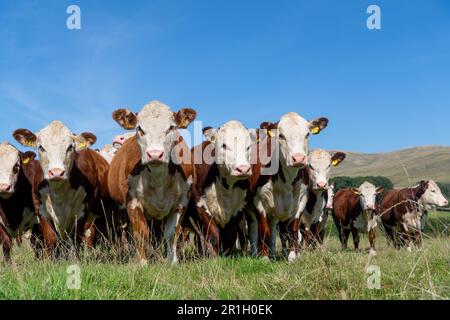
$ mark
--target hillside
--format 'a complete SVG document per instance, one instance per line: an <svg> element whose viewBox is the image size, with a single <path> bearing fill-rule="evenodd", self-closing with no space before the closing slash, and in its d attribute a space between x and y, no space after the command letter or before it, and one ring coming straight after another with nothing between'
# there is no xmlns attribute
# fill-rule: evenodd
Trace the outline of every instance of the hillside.
<svg viewBox="0 0 450 320"><path fill-rule="evenodd" d="M376 176L380 175L390 178L396 186L407 186L416 182L421 179L431 179L445 183L450 183L450 147L436 146L425 146L423 147L410 148L388 153L370 154L346 152L347 156L346 160L338 167L333 169L332 176L348 176L352 177L359 176Z"/></svg>

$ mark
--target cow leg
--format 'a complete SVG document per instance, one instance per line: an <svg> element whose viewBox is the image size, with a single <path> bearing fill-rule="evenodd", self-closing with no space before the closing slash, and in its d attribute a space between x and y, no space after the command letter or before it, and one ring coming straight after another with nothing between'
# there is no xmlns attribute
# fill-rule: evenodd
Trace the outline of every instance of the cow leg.
<svg viewBox="0 0 450 320"><path fill-rule="evenodd" d="M95 245L96 233L95 219L90 221L89 221L85 224L84 233L84 243L86 247L90 249L94 248Z"/></svg>
<svg viewBox="0 0 450 320"><path fill-rule="evenodd" d="M260 253L263 258L268 258L269 256L270 240L272 235L271 233L271 229L268 222L266 217L260 213L258 221L258 228L260 247ZM276 231L275 229L274 232Z"/></svg>
<svg viewBox="0 0 450 320"><path fill-rule="evenodd" d="M178 263L177 251L176 232L177 227L183 214L185 210L184 208L179 208L167 218L164 228L164 238L167 250L167 259L169 263L173 265Z"/></svg>
<svg viewBox="0 0 450 320"><path fill-rule="evenodd" d="M223 246L223 251L226 255L232 253L236 243L238 235L239 224L242 219L243 215L244 214L240 212L236 217L231 218L229 222L226 226L224 230L223 229L224 237L222 238Z"/></svg>
<svg viewBox="0 0 450 320"><path fill-rule="evenodd" d="M279 223L279 227L280 239L282 246L282 251L285 256L288 256L289 253L288 250L289 245L288 241L289 235L289 221L280 221Z"/></svg>
<svg viewBox="0 0 450 320"><path fill-rule="evenodd" d="M415 243L416 247L420 249L422 246L422 234L421 230L417 230L419 231L416 231L415 236Z"/></svg>
<svg viewBox="0 0 450 320"><path fill-rule="evenodd" d="M259 224L258 222L255 214L249 210L246 210L246 216L248 224L249 233L251 249L251 255L255 258L258 254L258 230Z"/></svg>
<svg viewBox="0 0 450 320"><path fill-rule="evenodd" d="M348 245L348 240L350 233L350 229L348 229L341 227L340 232L340 236L342 248L343 250L347 249Z"/></svg>
<svg viewBox="0 0 450 320"><path fill-rule="evenodd" d="M133 236L135 243L137 254L138 263L143 266L148 263L147 253L146 251L149 240L149 228L146 220L144 214L142 206L137 200L133 200L128 204L127 209L128 214L132 225L133 231Z"/></svg>
<svg viewBox="0 0 450 320"><path fill-rule="evenodd" d="M377 253L376 252L375 246L376 232L375 228L370 229L368 236L369 234L370 251L373 254Z"/></svg>
<svg viewBox="0 0 450 320"><path fill-rule="evenodd" d="M299 230L300 220L295 218L293 218L295 219L289 222L287 232L288 230L288 251L289 249L288 260L290 262L294 262L298 257L298 255L297 250L298 252Z"/></svg>
<svg viewBox="0 0 450 320"><path fill-rule="evenodd" d="M351 229L353 239L354 247L356 251L359 251L359 241L360 239L359 234L359 230L352 226Z"/></svg>
<svg viewBox="0 0 450 320"><path fill-rule="evenodd" d="M277 229L277 225L279 221L275 219L272 219L269 221L270 231L269 247L270 253L270 258L275 259L276 257L276 245Z"/></svg>
<svg viewBox="0 0 450 320"><path fill-rule="evenodd" d="M12 241L10 237L3 226L1 224L0 226L0 241L2 245L3 250L4 258L7 263L10 263L11 261L10 253L12 246Z"/></svg>
<svg viewBox="0 0 450 320"><path fill-rule="evenodd" d="M55 257L56 252L55 251L57 243L57 236L56 232L49 221L45 218L41 216L39 220L42 232L43 240L44 238L44 249L46 257L49 258Z"/></svg>
<svg viewBox="0 0 450 320"><path fill-rule="evenodd" d="M385 224L383 224L385 232L388 245L392 244L391 243L395 246L394 239L394 232L393 228Z"/></svg>

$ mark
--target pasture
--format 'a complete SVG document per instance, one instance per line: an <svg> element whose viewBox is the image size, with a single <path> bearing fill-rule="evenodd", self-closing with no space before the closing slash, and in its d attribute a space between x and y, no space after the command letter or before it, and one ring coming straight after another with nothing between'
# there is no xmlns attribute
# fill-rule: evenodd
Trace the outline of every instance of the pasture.
<svg viewBox="0 0 450 320"><path fill-rule="evenodd" d="M145 268L131 262L120 262L113 259L114 253L107 247L96 248L94 252L84 253L80 260L55 262L35 260L33 252L26 243L14 248L11 265L0 264L0 299L188 299L359 299L450 299L450 215L445 212L431 213L425 233L423 250L410 252L403 249L398 251L387 244L381 229L377 230L377 254L369 263L367 251L355 252L351 250L341 251L335 228L330 218L325 242L326 250L303 251L299 260L291 264L284 259L269 261L240 256L214 259L192 259L189 245L183 248L180 255L181 263L177 266L171 266L157 258ZM67 277L67 266L78 263L81 273L81 285L79 290L68 290L66 285ZM379 266L381 273L381 289L367 289L367 264ZM368 238L363 235L361 248L368 248Z"/></svg>

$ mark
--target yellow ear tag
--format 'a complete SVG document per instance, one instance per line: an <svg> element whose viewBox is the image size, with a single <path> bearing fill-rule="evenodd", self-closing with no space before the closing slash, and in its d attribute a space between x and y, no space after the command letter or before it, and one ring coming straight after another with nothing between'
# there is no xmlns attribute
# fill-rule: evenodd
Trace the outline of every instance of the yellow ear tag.
<svg viewBox="0 0 450 320"><path fill-rule="evenodd" d="M28 140L24 142L25 146L30 147L34 146L33 145L33 141L32 140Z"/></svg>
<svg viewBox="0 0 450 320"><path fill-rule="evenodd" d="M360 195L360 192L354 191L355 196L356 195Z"/></svg>
<svg viewBox="0 0 450 320"><path fill-rule="evenodd" d="M318 126L314 127L311 129L311 133L314 134L318 134L320 131L320 127L316 127Z"/></svg>
<svg viewBox="0 0 450 320"><path fill-rule="evenodd" d="M333 160L332 163L333 166L337 166L339 164L339 160Z"/></svg>
<svg viewBox="0 0 450 320"><path fill-rule="evenodd" d="M31 159L29 158L24 158L22 161L23 164L26 165L30 162Z"/></svg>
<svg viewBox="0 0 450 320"><path fill-rule="evenodd" d="M276 135L271 131L273 130L268 130L268 134L270 137L274 137Z"/></svg>
<svg viewBox="0 0 450 320"><path fill-rule="evenodd" d="M85 149L87 146L85 142L81 142L79 143L78 144L78 148L81 149Z"/></svg>

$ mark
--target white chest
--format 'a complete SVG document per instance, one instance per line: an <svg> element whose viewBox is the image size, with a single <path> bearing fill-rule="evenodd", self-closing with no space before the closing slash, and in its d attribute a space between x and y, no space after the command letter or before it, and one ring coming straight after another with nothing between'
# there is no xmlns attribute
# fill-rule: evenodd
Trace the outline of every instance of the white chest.
<svg viewBox="0 0 450 320"><path fill-rule="evenodd" d="M214 182L210 187L206 188L204 193L197 204L197 206L205 208L208 214L212 216L218 225L223 227L244 208L247 191L240 188L234 188L228 189L224 187L222 183L218 182Z"/></svg>
<svg viewBox="0 0 450 320"><path fill-rule="evenodd" d="M75 190L69 187L61 189L56 192L49 187L46 187L40 191L42 202L40 209L40 212L43 216L52 220L58 232L63 236L67 236L72 230L75 227L77 220L84 216L85 212L84 202L87 194L82 186Z"/></svg>
<svg viewBox="0 0 450 320"><path fill-rule="evenodd" d="M312 213L307 211L308 210L304 210L302 215L301 216L301 223L306 227L304 228L308 231L313 224L317 224L321 225L322 223L325 219L326 215L325 210L326 202L324 197L323 196L319 196L313 207Z"/></svg>
<svg viewBox="0 0 450 320"><path fill-rule="evenodd" d="M285 221L299 215L306 205L307 197L308 187L299 181L293 186L289 183L285 183L280 180L276 180L275 182L269 181L263 186L259 188L254 200L254 204L258 210L269 218L278 220Z"/></svg>
<svg viewBox="0 0 450 320"><path fill-rule="evenodd" d="M361 212L353 222L353 226L361 232L366 233L373 229L377 227L377 223L376 216L370 218L368 214L364 212Z"/></svg>
<svg viewBox="0 0 450 320"><path fill-rule="evenodd" d="M147 170L143 170L139 175L130 177L129 181L130 187L130 194L133 200L138 203L142 207L147 218L154 218L160 220L165 218L172 213L178 208L186 208L189 200L190 188L192 184L192 178L190 177L186 182L178 171L172 175L168 174L160 177L156 177Z"/></svg>
<svg viewBox="0 0 450 320"><path fill-rule="evenodd" d="M422 213L419 211L412 211L414 212L409 212L405 213L402 217L402 225L404 229L405 233L406 232L412 231L408 229L421 229L422 223Z"/></svg>

